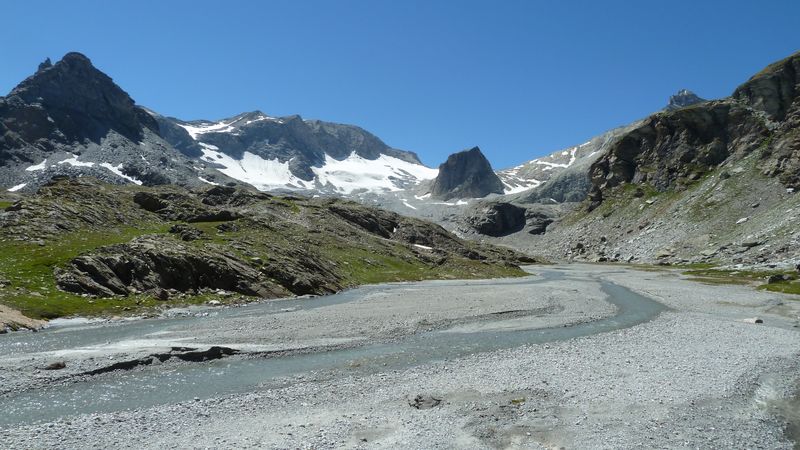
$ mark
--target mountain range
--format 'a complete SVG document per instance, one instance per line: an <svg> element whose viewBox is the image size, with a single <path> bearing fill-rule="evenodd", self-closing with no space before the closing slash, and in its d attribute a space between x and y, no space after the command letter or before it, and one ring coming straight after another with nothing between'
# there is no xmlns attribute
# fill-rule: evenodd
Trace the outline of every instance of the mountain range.
<svg viewBox="0 0 800 450"><path fill-rule="evenodd" d="M202 120L187 121L161 115L140 105L80 53L69 53L54 65L48 60L0 101L0 184L11 192L33 192L56 176L90 176L112 184L179 185L191 188L213 185L237 186L250 185L262 191L292 192L308 196L340 196L437 222L463 236L492 239L554 258L656 262L717 261L735 264L772 261L778 254L788 264L796 259L794 229L775 231L776 224L794 220L794 190L800 188L800 143L798 137L798 53L769 66L739 87L729 98L708 101L687 90L679 90L660 111L576 145L507 169L495 171L477 147L453 154L437 169L424 166L415 153L390 147L374 135L358 127L292 116L274 117L256 110L218 121Z"/></svg>
<svg viewBox="0 0 800 450"><path fill-rule="evenodd" d="M356 196L360 194L411 191L424 195L428 189L435 199L477 198L492 194L510 194L536 187L578 160L596 153L588 143L493 174L491 167L480 152L454 168L452 162L445 162L446 174L436 180L439 170L424 166L415 153L390 147L374 135L357 126L305 119L299 116L273 117L257 110L220 120L183 120L165 116L139 105L109 77L93 66L87 56L72 52L53 65L49 59L40 65L37 71L0 99L0 185L11 191L34 191L54 176L91 176L111 183L152 185L175 184L186 186L248 184L265 191L291 191L313 195ZM682 90L670 104L691 102L697 96Z"/></svg>

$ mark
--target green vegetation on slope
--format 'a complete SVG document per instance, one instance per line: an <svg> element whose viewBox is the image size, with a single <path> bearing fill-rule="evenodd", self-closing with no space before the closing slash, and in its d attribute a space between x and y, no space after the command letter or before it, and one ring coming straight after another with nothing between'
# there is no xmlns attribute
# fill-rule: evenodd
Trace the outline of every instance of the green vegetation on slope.
<svg viewBox="0 0 800 450"><path fill-rule="evenodd" d="M435 225L348 202L273 196L240 189L213 188L206 192L190 192L173 187L151 188L113 187L86 180L60 182L26 198L10 212L0 213L0 302L38 319L75 315L117 315L141 313L152 309L218 300L225 303L259 299L204 285L187 290L178 286L160 286L171 291L167 301L157 300L153 291L132 288L128 294L116 295L59 290L59 277L66 272L102 284L127 267L141 267L141 243L158 244L145 250L157 261L172 262L176 254L190 258L167 270L190 270L194 260L209 257L231 262L259 277L258 283L274 287L269 297L306 293L326 293L361 284L446 278L488 278L526 275L516 264L521 256L507 250L459 240ZM126 281L148 285L154 282L149 278ZM197 220L193 217L224 217L220 220ZM136 201L134 195L148 194ZM122 274L120 280L134 275ZM100 265L85 267L87 262Z"/></svg>
<svg viewBox="0 0 800 450"><path fill-rule="evenodd" d="M783 293L800 295L800 283L797 279L797 272L776 270L764 271L742 270L707 268L696 268L698 269L687 270L683 272L691 280L711 284L721 284L754 285L757 289Z"/></svg>

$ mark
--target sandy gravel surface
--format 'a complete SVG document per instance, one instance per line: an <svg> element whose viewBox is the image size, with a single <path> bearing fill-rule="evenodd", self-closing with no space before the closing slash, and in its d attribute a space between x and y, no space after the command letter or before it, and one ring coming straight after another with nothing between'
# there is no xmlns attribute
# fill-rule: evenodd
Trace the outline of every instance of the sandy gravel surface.
<svg viewBox="0 0 800 450"><path fill-rule="evenodd" d="M687 281L670 272L638 272L620 267L575 265L558 268L568 272L568 278L528 287L526 309L549 308L544 316L532 317L531 326L542 326L541 317L553 316L552 324L574 323L581 310L590 318L613 314L613 308L604 307L596 279L607 279L667 304L671 308L652 321L626 329L558 342L482 353L405 369L356 374L345 371L303 374L242 394L107 414L89 414L48 423L0 429L0 439L8 448L100 448L117 447L140 448L341 448L506 448L793 448L791 428L797 426L797 402L791 398L800 378L800 331L794 326L800 316L800 302L781 295L754 291L745 287L709 286ZM402 339L404 334L417 332L421 313L378 296L372 299L382 314L371 311L369 299L335 307L336 311L310 310L308 320L328 321L314 338ZM476 286L459 289L437 287L425 292L464 297L460 309L433 302L424 309L428 322L445 321L452 327L519 327L519 317L487 321L481 295L470 297ZM511 284L493 291L505 311L520 308L505 294L517 289ZM442 402L427 410L410 406L416 396ZM352 305L355 319L345 331L347 306ZM746 323L745 318L762 317L764 324ZM476 307L480 314L464 313L466 304ZM269 342L268 334L256 334L260 343ZM384 314L389 325L377 326ZM482 318L463 321L469 315Z"/></svg>

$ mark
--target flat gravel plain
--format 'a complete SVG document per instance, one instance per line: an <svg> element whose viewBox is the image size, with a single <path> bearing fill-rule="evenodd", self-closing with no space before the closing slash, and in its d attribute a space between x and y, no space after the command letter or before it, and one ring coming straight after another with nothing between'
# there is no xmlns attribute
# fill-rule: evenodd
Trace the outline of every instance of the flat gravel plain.
<svg viewBox="0 0 800 450"><path fill-rule="evenodd" d="M53 350L1 356L0 371L7 399L26 390L67 383L64 379L111 357L119 359L142 354L160 346L189 341L251 349L277 348L316 351L377 342L400 342L418 334L562 327L613 317L616 308L606 301L598 280L610 281L668 306L654 319L632 327L578 338L479 353L397 369L318 370L271 380L246 392L102 414L84 414L41 423L0 427L0 441L4 448L583 448L795 448L799 407L796 396L800 380L800 302L788 296L756 291L744 286L710 286L686 280L673 271L643 272L620 266L568 265L530 269L562 272L565 277L528 285L509 280L478 282L433 282L369 289L355 300L323 307L266 315L213 315L182 324L178 321L152 334L106 344L57 350L68 366L60 375L33 373L33 368L53 359ZM113 379L115 372L97 376ZM164 370L153 367L133 370ZM757 316L763 323L750 323Z"/></svg>

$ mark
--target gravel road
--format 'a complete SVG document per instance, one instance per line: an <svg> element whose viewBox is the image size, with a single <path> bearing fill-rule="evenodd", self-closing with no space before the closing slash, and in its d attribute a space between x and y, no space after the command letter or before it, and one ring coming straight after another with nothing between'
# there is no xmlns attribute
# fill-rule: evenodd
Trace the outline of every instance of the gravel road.
<svg viewBox="0 0 800 450"><path fill-rule="evenodd" d="M529 284L509 279L480 282L433 282L367 289L350 301L317 308L262 315L222 313L185 322L177 321L155 331L92 345L6 353L0 336L0 376L8 399L19 393L78 381L57 381L86 369L180 343L225 345L250 351L305 348L315 351L380 342L402 342L420 333L498 331L571 326L614 316L616 308L606 301L598 280L607 280L655 300L670 308L651 321L628 328L560 341L484 352L397 369L347 370L318 370L276 379L245 392L102 414L83 414L40 423L0 427L0 440L4 448L341 448L555 448L793 448L798 424L796 395L800 380L800 302L789 297L738 286L711 286L688 281L671 271L644 272L618 266L566 265L531 270L561 271L566 277ZM67 362L63 371L34 371L57 356ZM172 370L171 362L160 366L134 369L142 372ZM117 372L96 376L114 381ZM764 323L749 323L752 317L761 317Z"/></svg>

